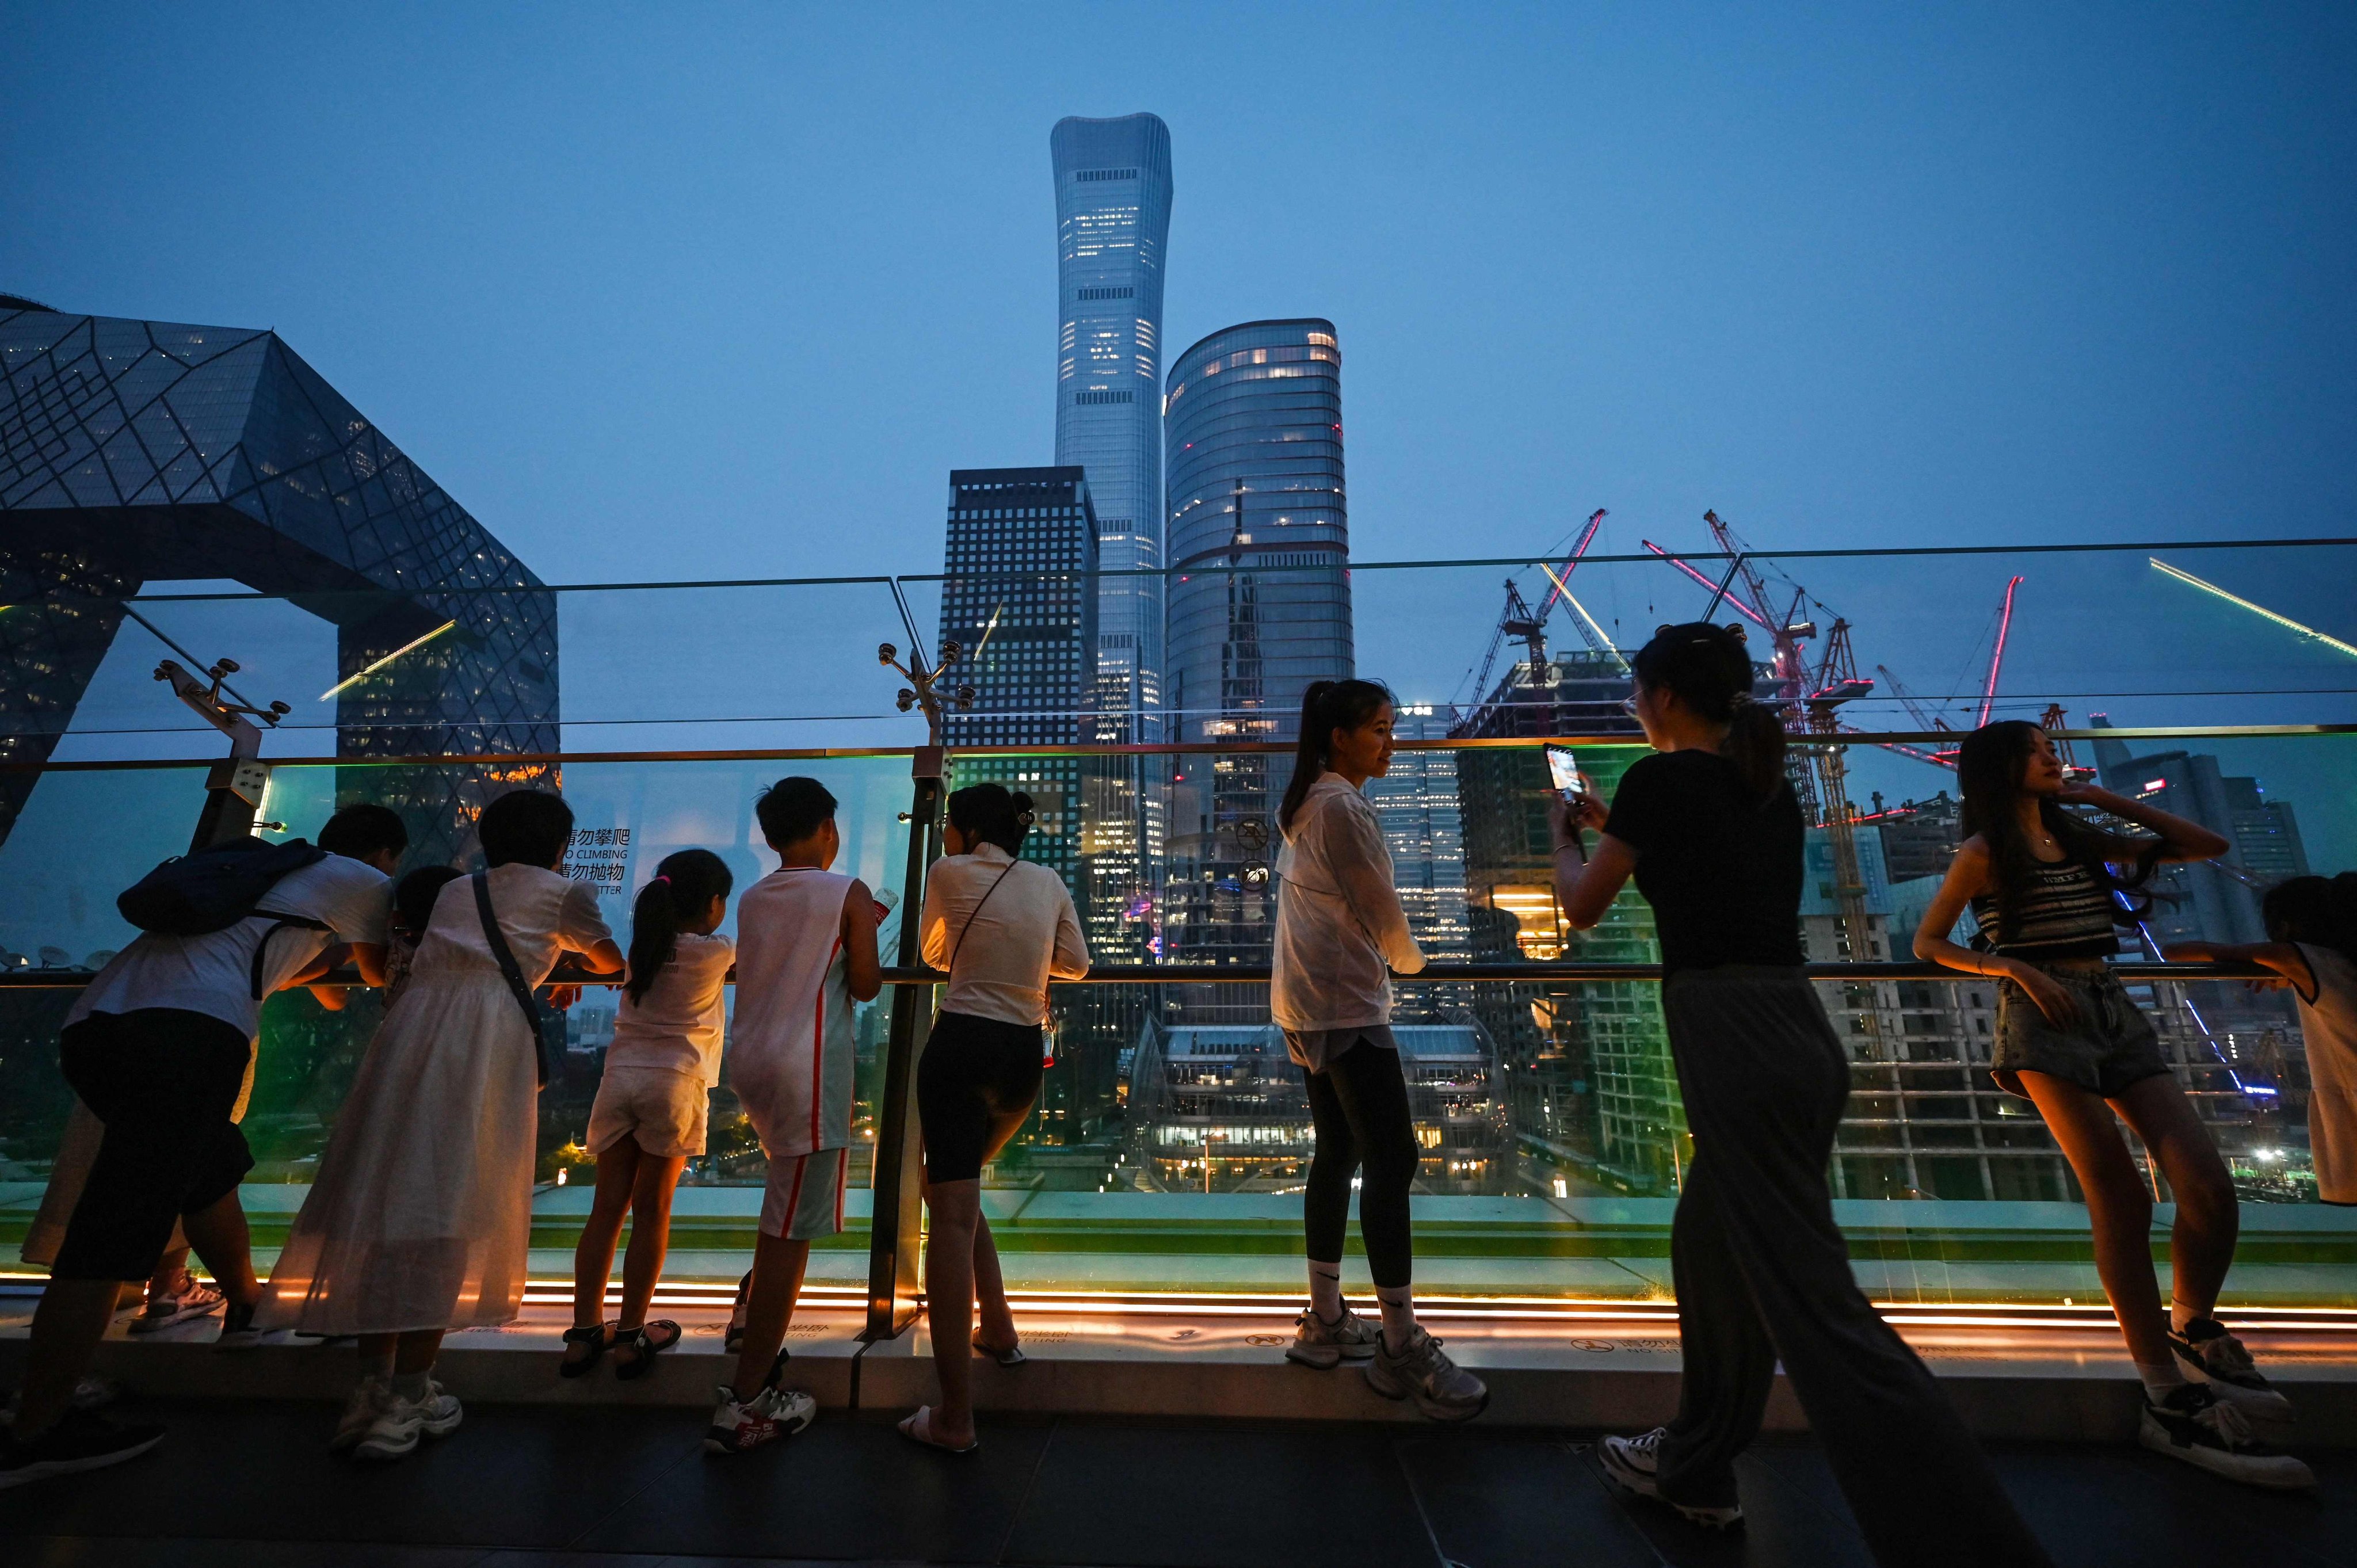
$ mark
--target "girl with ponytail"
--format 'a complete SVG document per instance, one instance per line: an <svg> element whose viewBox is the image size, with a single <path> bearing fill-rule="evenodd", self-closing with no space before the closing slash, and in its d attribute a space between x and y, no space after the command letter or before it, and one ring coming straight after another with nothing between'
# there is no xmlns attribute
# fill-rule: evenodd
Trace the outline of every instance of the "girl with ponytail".
<svg viewBox="0 0 2357 1568"><path fill-rule="evenodd" d="M1346 1359L1363 1361L1368 1383L1388 1398L1413 1398L1424 1415L1445 1422L1471 1419L1487 1405L1486 1385L1452 1361L1415 1318L1409 1195L1420 1161L1398 1045L1389 1026L1393 1000L1389 971L1413 975L1426 964L1401 908L1380 822L1361 790L1368 779L1385 774L1393 750L1392 694L1376 682L1313 682L1304 695L1295 771L1276 813L1283 843L1275 866L1277 900L1270 1008L1307 1086L1316 1146L1304 1196L1310 1298L1286 1357L1303 1365L1329 1369ZM1340 1295L1341 1262L1354 1175L1361 1180L1361 1230L1381 1310L1380 1327L1351 1314Z"/></svg>
<svg viewBox="0 0 2357 1568"><path fill-rule="evenodd" d="M578 1378L612 1349L620 1378L637 1379L681 1336L675 1322L645 1318L665 1259L673 1193L688 1159L705 1152L709 1094L718 1079L724 1024L724 984L736 955L734 941L717 933L734 882L726 863L707 849L687 849L664 857L635 902L623 996L589 1121L587 1143L597 1164L592 1210L576 1246L575 1327L566 1333L562 1375ZM602 1314L619 1229L631 1214L637 1216L624 1262L624 1289L619 1321L608 1324Z"/></svg>
<svg viewBox="0 0 2357 1568"><path fill-rule="evenodd" d="M2222 835L2142 801L2069 779L2048 733L2023 720L1986 725L1963 739L1957 758L1964 838L1914 938L1917 957L2001 982L1989 1071L2002 1090L2032 1101L2068 1160L2086 1202L2097 1269L2145 1390L2138 1440L2157 1451L2245 1484L2288 1488L2313 1484L2306 1465L2255 1440L2250 1423L2288 1422L2293 1411L2213 1313L2238 1240L2238 1200L2227 1167L2167 1061L2155 1026L2108 968L2121 935L2151 903L2136 892L2158 863L2210 860L2232 847ZM2149 1251L2153 1197L2118 1126L2125 1118L2173 1190L2172 1305L2163 1307ZM2109 831L2069 808L2083 804L2144 832ZM1980 929L1972 948L1951 938L1969 905Z"/></svg>
<svg viewBox="0 0 2357 1568"><path fill-rule="evenodd" d="M1878 1563L1912 1567L2049 1562L1931 1374L1859 1292L1832 1213L1826 1172L1848 1087L1848 1059L1805 972L1799 929L1805 824L1784 772L1784 731L1774 709L1751 700L1754 669L1739 626L1666 625L1633 657L1633 711L1653 752L1628 767L1609 808L1589 798L1552 801L1557 898L1574 929L1594 928L1631 876L1654 914L1663 963L1663 1009L1694 1147L1674 1212L1672 1260L1684 1361L1679 1412L1669 1425L1634 1438L1604 1437L1597 1454L1615 1483L1715 1529L1741 1520L1733 1462L1758 1432L1780 1356ZM1578 834L1600 829L1599 846L1581 863Z"/></svg>

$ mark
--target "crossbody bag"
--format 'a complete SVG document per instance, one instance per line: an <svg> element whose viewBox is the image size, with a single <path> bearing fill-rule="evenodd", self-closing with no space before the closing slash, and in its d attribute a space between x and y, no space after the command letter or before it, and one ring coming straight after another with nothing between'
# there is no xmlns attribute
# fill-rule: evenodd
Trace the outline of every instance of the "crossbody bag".
<svg viewBox="0 0 2357 1568"><path fill-rule="evenodd" d="M538 1087L544 1089L550 1077L542 1025L543 1012L531 986L526 983L517 961L497 920L485 871L477 871L470 876L479 918L491 953L525 1018L532 1038Z"/></svg>

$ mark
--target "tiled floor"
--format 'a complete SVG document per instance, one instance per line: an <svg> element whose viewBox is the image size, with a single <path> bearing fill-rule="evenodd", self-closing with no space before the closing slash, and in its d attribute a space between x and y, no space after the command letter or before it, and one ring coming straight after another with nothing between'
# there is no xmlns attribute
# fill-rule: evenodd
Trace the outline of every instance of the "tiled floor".
<svg viewBox="0 0 2357 1568"><path fill-rule="evenodd" d="M328 1406L221 1402L148 1408L174 1434L156 1453L115 1470L0 1493L0 1565L168 1562L179 1568L289 1568L328 1562L364 1568L606 1568L826 1562L1133 1565L1142 1568L1448 1568L1770 1564L1833 1568L1867 1561L1824 1466L1807 1444L1763 1444L1744 1464L1745 1533L1708 1536L1612 1492L1597 1474L1582 1435L1534 1430L1077 1420L985 1423L984 1450L965 1459L912 1449L880 1418L829 1418L781 1448L722 1461L700 1455L700 1417L679 1409L479 1406L459 1434L406 1463L361 1468L326 1455ZM2357 1565L2357 1453L2316 1454L2322 1487L2312 1498L2254 1495L2132 1449L1996 1445L1996 1459L2017 1499L2063 1564Z"/></svg>

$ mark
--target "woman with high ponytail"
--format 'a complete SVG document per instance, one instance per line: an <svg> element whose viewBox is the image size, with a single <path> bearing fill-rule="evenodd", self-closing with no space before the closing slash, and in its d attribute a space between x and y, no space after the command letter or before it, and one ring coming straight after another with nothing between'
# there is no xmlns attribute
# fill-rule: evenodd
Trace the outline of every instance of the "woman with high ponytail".
<svg viewBox="0 0 2357 1568"><path fill-rule="evenodd" d="M1453 1362L1415 1318L1410 1191L1420 1162L1398 1045L1391 1030L1391 972L1413 975L1426 964L1402 909L1380 823L1361 790L1368 779L1385 774L1394 749L1391 693L1377 682L1313 682L1304 694L1295 769L1276 815L1283 844L1275 865L1276 913L1270 1006L1307 1088L1316 1144L1303 1199L1310 1300L1286 1356L1299 1364L1329 1369L1346 1359L1363 1362L1368 1383L1388 1398L1413 1398L1424 1415L1447 1422L1471 1419L1487 1405L1486 1386ZM1342 1302L1341 1264L1354 1176L1360 1185L1360 1228L1380 1308L1380 1326L1355 1316Z"/></svg>
<svg viewBox="0 0 2357 1568"><path fill-rule="evenodd" d="M681 1336L676 1322L645 1318L663 1265L673 1194L688 1159L705 1151L709 1093L717 1083L724 1026L723 987L735 956L735 942L719 934L734 877L717 854L689 848L665 857L635 902L626 983L587 1129L587 1145L597 1165L592 1210L576 1249L576 1326L564 1336L567 1348L559 1371L568 1378L585 1374L610 1349L623 1379L640 1378ZM603 1305L620 1228L632 1213L636 1217L624 1262L624 1292L618 1322L604 1320Z"/></svg>
<svg viewBox="0 0 2357 1568"><path fill-rule="evenodd" d="M1609 807L1587 797L1553 802L1557 898L1574 929L1594 928L1631 876L1655 915L1663 964L1663 1008L1694 1148L1674 1210L1672 1261L1684 1360L1679 1412L1669 1425L1634 1438L1604 1437L1598 1456L1615 1483L1715 1529L1741 1520L1733 1461L1757 1434L1780 1358L1877 1561L1915 1568L2049 1562L1931 1374L1859 1292L1831 1208L1826 1172L1848 1087L1848 1059L1804 971L1799 928L1805 824L1784 770L1784 731L1773 708L1751 700L1754 669L1739 626L1666 625L1633 657L1633 711L1653 752L1628 767ZM1598 848L1578 860L1581 831L1601 829Z"/></svg>

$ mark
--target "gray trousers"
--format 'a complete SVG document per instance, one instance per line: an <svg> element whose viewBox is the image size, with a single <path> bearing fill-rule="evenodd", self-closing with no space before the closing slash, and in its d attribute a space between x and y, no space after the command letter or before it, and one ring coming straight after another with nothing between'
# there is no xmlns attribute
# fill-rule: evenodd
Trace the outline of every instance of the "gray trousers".
<svg viewBox="0 0 2357 1568"><path fill-rule="evenodd" d="M1676 973L1663 993L1668 1029L1695 1149L1675 1214L1672 1247L1684 1362L1680 1408L1658 1458L1662 1494L1700 1507L1736 1501L1735 1458L1757 1435L1779 1358L1878 1563L1912 1567L2050 1563L1932 1375L1870 1305L1856 1283L1830 1205L1826 1171L1849 1081L1845 1053L1800 969L1731 967Z"/></svg>

